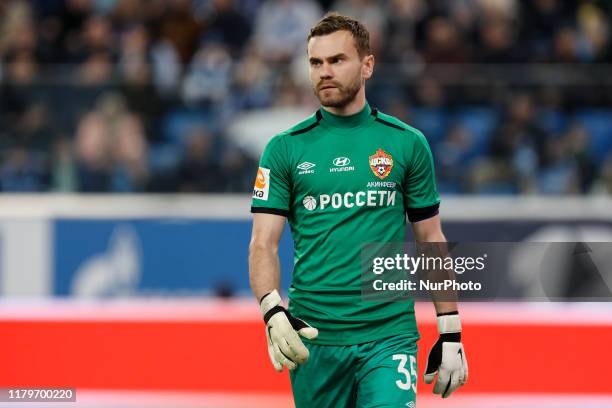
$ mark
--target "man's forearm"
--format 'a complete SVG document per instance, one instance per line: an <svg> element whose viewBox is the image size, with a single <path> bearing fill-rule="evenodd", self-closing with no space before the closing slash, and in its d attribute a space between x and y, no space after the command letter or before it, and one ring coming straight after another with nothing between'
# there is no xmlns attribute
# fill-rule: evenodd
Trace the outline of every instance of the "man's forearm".
<svg viewBox="0 0 612 408"><path fill-rule="evenodd" d="M436 314L439 315L448 313L458 311L457 301L439 301L433 300L434 306L435 306Z"/></svg>
<svg viewBox="0 0 612 408"><path fill-rule="evenodd" d="M259 302L264 295L280 288L280 263L277 248L265 245L255 243L251 243L249 253L249 271L250 285L253 293Z"/></svg>
<svg viewBox="0 0 612 408"><path fill-rule="evenodd" d="M435 256L444 257L448 255L447 239L441 231L437 231L437 232L416 238L419 244L424 244L429 250L429 256ZM436 291L431 293L432 299L437 315L458 311L457 301L455 301L457 294L455 290L449 289L451 290L445 290L443 294L441 294ZM454 271L451 270L447 272L454 279ZM443 271L439 271L438 273L443 273ZM442 297L442 299L437 299L438 297Z"/></svg>

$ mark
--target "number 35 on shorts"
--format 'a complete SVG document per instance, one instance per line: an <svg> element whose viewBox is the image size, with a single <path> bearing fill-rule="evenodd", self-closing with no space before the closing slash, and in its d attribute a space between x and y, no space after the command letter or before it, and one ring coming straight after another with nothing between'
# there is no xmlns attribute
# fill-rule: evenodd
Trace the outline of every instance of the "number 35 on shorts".
<svg viewBox="0 0 612 408"><path fill-rule="evenodd" d="M397 362L397 371L400 378L395 382L398 388L405 390L411 390L416 394L417 390L417 375L416 365L417 361L415 355L399 354L393 354L392 359Z"/></svg>

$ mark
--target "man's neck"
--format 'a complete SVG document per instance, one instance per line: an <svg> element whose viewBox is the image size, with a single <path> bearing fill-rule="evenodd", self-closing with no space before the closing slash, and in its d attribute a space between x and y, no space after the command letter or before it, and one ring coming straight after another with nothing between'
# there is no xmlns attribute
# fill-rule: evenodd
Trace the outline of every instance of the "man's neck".
<svg viewBox="0 0 612 408"><path fill-rule="evenodd" d="M353 115L361 111L364 107L366 103L365 91L363 87L358 93L354 99L348 104L342 107L329 107L323 106L324 109L333 114L339 116L348 116Z"/></svg>

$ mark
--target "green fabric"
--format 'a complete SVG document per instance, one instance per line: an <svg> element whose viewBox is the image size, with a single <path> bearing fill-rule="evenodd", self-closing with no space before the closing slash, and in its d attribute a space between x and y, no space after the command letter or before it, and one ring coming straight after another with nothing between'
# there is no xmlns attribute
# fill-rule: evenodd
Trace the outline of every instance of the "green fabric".
<svg viewBox="0 0 612 408"><path fill-rule="evenodd" d="M347 117L336 116L323 109L303 122L271 139L262 156L258 175L261 179L254 190L252 211L286 213L294 241L295 255L292 283L289 290L289 311L319 329L319 337L312 342L319 344L340 345L358 344L398 334L417 335L413 302L387 302L361 301L360 251L363 244L371 242L403 242L406 235L406 210L439 204L431 152L423 134L393 117L379 113L374 115L367 104L360 113Z"/></svg>
<svg viewBox="0 0 612 408"><path fill-rule="evenodd" d="M409 402L416 403L417 365L417 347L415 338L408 336L395 336L380 340L351 346L336 346L307 344L310 354L309 361L292 371L290 375L296 408L386 408L407 407Z"/></svg>

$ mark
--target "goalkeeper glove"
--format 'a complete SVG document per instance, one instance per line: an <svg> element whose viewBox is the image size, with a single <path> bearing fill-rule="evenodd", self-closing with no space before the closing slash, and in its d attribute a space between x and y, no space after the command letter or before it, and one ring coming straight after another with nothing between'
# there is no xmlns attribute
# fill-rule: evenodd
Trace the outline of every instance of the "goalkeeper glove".
<svg viewBox="0 0 612 408"><path fill-rule="evenodd" d="M460 386L466 383L468 378L468 368L466 358L461 340L461 323L457 311L450 314L438 315L437 320L438 330L440 335L437 341L429 352L424 378L425 384L431 384L437 373L437 380L434 386L433 393L439 394L445 399Z"/></svg>
<svg viewBox="0 0 612 408"><path fill-rule="evenodd" d="M263 297L260 302L260 307L262 315L266 324L266 332L269 356L272 363L277 371L280 373L285 365L290 371L296 368L298 364L303 364L308 360L309 352L301 340L299 335L309 339L317 338L318 330L312 327L302 320L293 316L283 307L280 295L274 290Z"/></svg>

